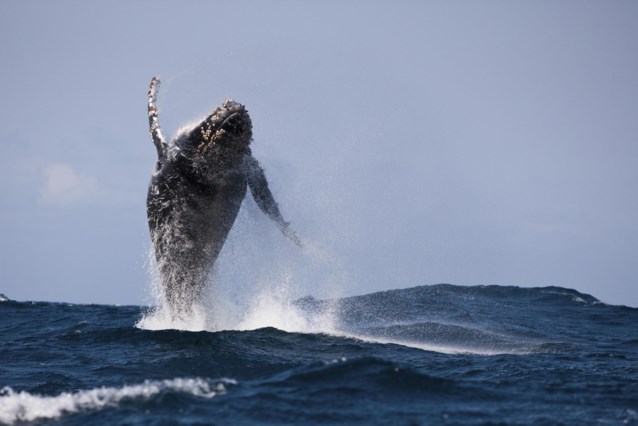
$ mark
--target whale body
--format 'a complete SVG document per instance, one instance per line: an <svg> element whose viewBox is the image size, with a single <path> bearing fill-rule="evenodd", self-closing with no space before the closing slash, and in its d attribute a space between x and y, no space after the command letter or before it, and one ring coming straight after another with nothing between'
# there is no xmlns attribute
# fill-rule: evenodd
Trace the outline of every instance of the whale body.
<svg viewBox="0 0 638 426"><path fill-rule="evenodd" d="M152 243L159 270L163 296L172 314L181 317L187 315L192 305L200 296L212 268L234 223L242 202L249 188L259 208L276 223L284 234L299 245L299 240L282 216L270 190L263 170L251 153L252 123L245 106L231 99L226 100L202 121L190 129L179 134L167 144L160 129L156 105L156 95L160 80L153 78L149 89L148 106L150 133L157 150L158 158L149 186L147 200L147 214Z"/></svg>

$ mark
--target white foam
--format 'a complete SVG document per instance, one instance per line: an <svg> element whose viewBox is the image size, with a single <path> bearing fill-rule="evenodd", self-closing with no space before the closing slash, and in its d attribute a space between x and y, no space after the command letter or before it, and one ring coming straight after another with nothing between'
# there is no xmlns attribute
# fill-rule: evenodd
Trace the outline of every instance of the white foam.
<svg viewBox="0 0 638 426"><path fill-rule="evenodd" d="M240 308L232 305L229 301L222 298L194 305L190 316L185 319L174 318L163 306L156 307L145 314L135 326L145 330L158 330L173 329L189 331L252 330L268 327L272 327L288 332L311 333L333 333L333 322L334 312L328 310L324 313L317 315L311 315L298 308L283 291L273 292L271 287L251 296L248 307ZM230 312L240 312L236 315L229 315Z"/></svg>
<svg viewBox="0 0 638 426"><path fill-rule="evenodd" d="M97 410L107 407L117 406L120 401L127 399L142 399L147 400L163 392L169 391L189 394L203 398L210 398L226 392L226 385L237 383L231 379L223 379L213 382L199 378L176 378L171 380L149 381L135 385L129 385L117 388L113 387L104 387L70 393L65 392L55 396L43 396L23 391L15 392L11 387L4 387L0 392L0 423L11 424L21 421L32 421L40 419L50 419L82 411Z"/></svg>
<svg viewBox="0 0 638 426"><path fill-rule="evenodd" d="M331 311L321 315L309 315L305 313L291 302L285 295L278 295L267 292L263 292L255 297L252 305L249 309L244 319L237 325L237 329L242 330L252 330L267 327L272 327L289 332L308 333L328 333L333 331L333 317Z"/></svg>

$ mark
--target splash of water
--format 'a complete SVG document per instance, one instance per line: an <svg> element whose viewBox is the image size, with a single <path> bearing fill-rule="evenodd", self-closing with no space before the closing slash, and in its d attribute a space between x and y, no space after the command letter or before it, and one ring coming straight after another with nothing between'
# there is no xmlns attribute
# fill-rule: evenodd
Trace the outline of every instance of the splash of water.
<svg viewBox="0 0 638 426"><path fill-rule="evenodd" d="M328 255L329 251L305 240L303 249L288 243L261 213L251 198L247 197L241 208L234 226L211 272L202 296L191 305L188 316L177 316L172 314L162 288L156 261L151 250L148 263L150 281L149 294L152 306L137 323L137 327L148 330L175 329L194 331L247 330L268 327L272 327L292 332L328 332L333 329L332 317L328 314L312 317L292 302L297 299L308 294L333 290L332 294L339 295L340 283L327 276L325 271L335 271L336 260Z"/></svg>

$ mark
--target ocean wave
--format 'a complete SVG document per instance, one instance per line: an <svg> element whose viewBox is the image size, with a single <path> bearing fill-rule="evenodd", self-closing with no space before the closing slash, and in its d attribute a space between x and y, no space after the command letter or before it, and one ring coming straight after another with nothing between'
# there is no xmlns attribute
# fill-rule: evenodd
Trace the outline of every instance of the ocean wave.
<svg viewBox="0 0 638 426"><path fill-rule="evenodd" d="M421 372L416 369L387 360L371 356L365 356L351 359L345 357L329 361L317 362L305 366L288 369L260 382L253 390L251 396L263 396L267 395L273 398L288 398L292 395L300 396L320 392L326 394L340 393L364 395L378 393L389 396L399 397L403 395L417 393L431 393L438 396L452 389L459 389L456 380L438 377Z"/></svg>
<svg viewBox="0 0 638 426"><path fill-rule="evenodd" d="M600 307L600 302L592 296L570 289L558 287L523 288L510 286L472 286L468 287L441 284L386 291L337 299L319 300L309 296L291 302L261 295L241 319L233 324L227 323L225 330L243 331L271 327L291 333L322 334L380 344L394 344L438 353L487 355L544 353L550 345L553 352L563 347L570 351L574 343L570 337L573 327L558 328L537 327L542 320L559 325L565 318L558 318L558 312L564 317L568 312L580 319L583 306ZM150 331L173 329L188 331L219 331L219 327L206 319L207 310L200 306L187 324L172 321L161 309L149 310L136 325L138 329ZM538 319L530 322L530 315Z"/></svg>
<svg viewBox="0 0 638 426"><path fill-rule="evenodd" d="M204 326L187 331L144 308L8 301L0 304L0 376L0 423L121 424L261 424L401 424L444 423L465 424L506 423L581 424L584 418L615 424L635 422L636 369L638 309L597 303L594 297L559 287L533 288L435 285L323 300L308 297L289 302L285 297L257 298L223 322L225 305L206 306ZM156 327L140 327L140 318L157 320ZM208 377L233 377L240 382L217 380Z"/></svg>
<svg viewBox="0 0 638 426"><path fill-rule="evenodd" d="M115 407L123 400L139 399L148 400L165 393L182 393L191 395L196 397L209 399L226 392L228 385L235 385L237 381L230 379L221 379L214 381L198 378L176 378L159 381L145 381L140 384L118 387L104 387L70 393L66 392L53 396L38 395L23 391L17 392L9 387L4 387L0 392L0 423L9 424L21 421L33 421L41 419L53 419L64 415L83 411L98 410L108 407Z"/></svg>

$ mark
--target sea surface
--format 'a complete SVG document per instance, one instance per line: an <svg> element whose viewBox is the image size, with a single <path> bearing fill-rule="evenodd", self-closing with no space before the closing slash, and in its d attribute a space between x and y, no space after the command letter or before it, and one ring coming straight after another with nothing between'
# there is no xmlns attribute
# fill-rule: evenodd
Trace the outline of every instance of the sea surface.
<svg viewBox="0 0 638 426"><path fill-rule="evenodd" d="M457 286L444 284L396 290L332 300L298 299L283 307L306 325L287 330L272 327L192 331L162 328L152 307L0 301L0 424L91 425L216 424L351 424L406 425L429 424L536 424L611 425L638 424L638 308L605 305L592 296L560 287L524 288L501 286Z"/></svg>

